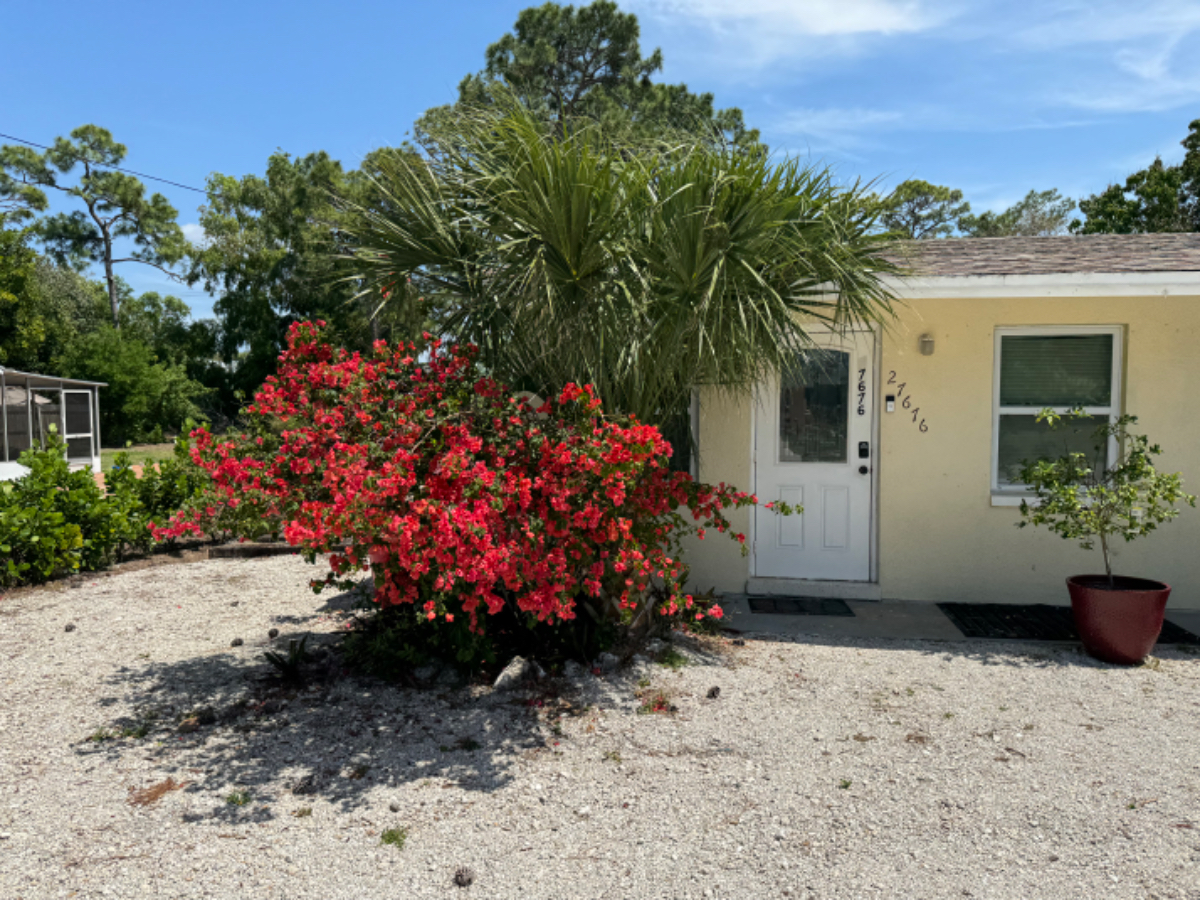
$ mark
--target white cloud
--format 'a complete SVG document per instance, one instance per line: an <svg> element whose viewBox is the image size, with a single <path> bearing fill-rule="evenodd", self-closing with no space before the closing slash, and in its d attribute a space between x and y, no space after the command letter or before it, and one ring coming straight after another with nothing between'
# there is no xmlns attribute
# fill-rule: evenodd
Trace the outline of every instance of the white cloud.
<svg viewBox="0 0 1200 900"><path fill-rule="evenodd" d="M823 109L798 109L792 110L769 128L770 133L794 136L806 141L812 151L835 150L844 151L874 143L867 135L904 126L905 114L898 111L856 108L827 108Z"/></svg>
<svg viewBox="0 0 1200 900"><path fill-rule="evenodd" d="M834 54L853 53L861 40L871 37L890 36L929 30L950 17L948 0L874 0L629 0L628 5L675 32L691 29L706 32L718 41L706 53L710 61L719 56L722 65L746 69L761 69L786 57L809 59Z"/></svg>
<svg viewBox="0 0 1200 900"><path fill-rule="evenodd" d="M843 151L884 146L882 135L902 131L978 133L1005 133L1069 128L1089 124L1091 120L1057 117L1051 120L1044 120L1025 111L1015 114L998 114L993 110L983 115L977 110L915 104L902 109L852 108L810 108L794 109L765 126L768 134L798 137L806 141L811 150L834 150Z"/></svg>
<svg viewBox="0 0 1200 900"><path fill-rule="evenodd" d="M1010 34L1018 42L1043 48L1060 47L1091 43L1102 44L1124 44L1143 39L1163 38L1173 41L1200 27L1200 5L1193 0L1092 0L1061 2L1042 7L1043 13L1023 27L1018 26Z"/></svg>
<svg viewBox="0 0 1200 900"><path fill-rule="evenodd" d="M1132 113L1173 109L1200 99L1200 67L1196 53L1175 51L1195 45L1200 36L1200 4L1194 0L1089 0L1051 5L1037 19L1009 36L1014 45L1036 52L1070 52L1072 61L1063 65L1065 76L1057 89L1049 93L1052 102L1107 113Z"/></svg>
<svg viewBox="0 0 1200 900"><path fill-rule="evenodd" d="M200 224L196 223L191 223L181 226L185 239L198 248L203 248L208 242L208 237Z"/></svg>
<svg viewBox="0 0 1200 900"><path fill-rule="evenodd" d="M1158 41L1143 41L1118 48L1107 65L1096 66L1085 79L1077 79L1076 86L1063 89L1057 96L1062 102L1082 108L1111 113L1158 111L1173 109L1200 100L1200 65L1191 53L1176 54L1176 47L1187 38L1183 32ZM1195 42L1193 37L1185 46Z"/></svg>
<svg viewBox="0 0 1200 900"><path fill-rule="evenodd" d="M743 25L765 28L776 34L824 36L858 34L887 34L925 30L940 21L942 16L934 12L926 0L635 0L634 4L665 17L683 17L720 29Z"/></svg>

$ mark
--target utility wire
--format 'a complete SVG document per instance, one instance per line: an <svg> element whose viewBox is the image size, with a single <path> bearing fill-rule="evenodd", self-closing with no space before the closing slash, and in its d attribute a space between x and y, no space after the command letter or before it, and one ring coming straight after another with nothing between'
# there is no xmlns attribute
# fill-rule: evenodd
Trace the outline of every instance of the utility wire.
<svg viewBox="0 0 1200 900"><path fill-rule="evenodd" d="M157 181L195 192L207 194L206 190L196 188L166 179L148 175L117 166L97 162L92 160L87 160L93 165L108 168L145 179ZM20 143L46 150L51 150L53 148L17 137L0 133L0 138L16 141Z"/></svg>

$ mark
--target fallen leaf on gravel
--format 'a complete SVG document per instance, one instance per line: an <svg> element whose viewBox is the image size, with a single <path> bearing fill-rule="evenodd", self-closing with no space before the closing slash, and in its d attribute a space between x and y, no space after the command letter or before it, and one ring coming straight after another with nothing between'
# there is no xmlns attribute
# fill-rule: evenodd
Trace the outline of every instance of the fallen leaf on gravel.
<svg viewBox="0 0 1200 900"><path fill-rule="evenodd" d="M920 744L925 744L929 743L929 738L925 735L913 732L907 735L905 739L908 742Z"/></svg>
<svg viewBox="0 0 1200 900"><path fill-rule="evenodd" d="M1193 829L1196 827L1192 824L1188 823L1175 823L1172 827L1188 829Z"/></svg>
<svg viewBox="0 0 1200 900"><path fill-rule="evenodd" d="M853 739L858 742L865 742L872 741L878 739L873 736L864 735L861 732L853 735Z"/></svg>
<svg viewBox="0 0 1200 900"><path fill-rule="evenodd" d="M1022 758L1027 758L1026 754L1013 748L1009 747L1004 747L1005 751L1011 754L1018 756Z"/></svg>
<svg viewBox="0 0 1200 900"><path fill-rule="evenodd" d="M130 789L129 804L144 807L154 804L166 794L172 791L179 790L192 783L188 781L176 782L169 776L166 780L142 789Z"/></svg>

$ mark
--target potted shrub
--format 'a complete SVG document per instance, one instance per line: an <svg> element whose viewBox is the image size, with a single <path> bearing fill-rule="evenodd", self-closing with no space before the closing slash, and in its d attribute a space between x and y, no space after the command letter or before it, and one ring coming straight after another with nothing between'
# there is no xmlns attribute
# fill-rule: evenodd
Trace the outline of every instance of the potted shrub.
<svg viewBox="0 0 1200 900"><path fill-rule="evenodd" d="M1145 436L1129 432L1138 419L1126 414L1095 429L1096 452L1093 458L1082 452L1067 452L1057 459L1042 459L1022 466L1021 477L1036 499L1022 502L1020 527L1040 525L1090 551L1099 542L1105 568L1104 575L1078 575L1067 579L1075 623L1088 654L1112 663L1135 664L1149 654L1159 635L1171 587L1155 580L1113 575L1111 561L1111 546L1118 538L1128 542L1153 532L1160 524L1179 515L1178 503L1196 504L1196 498L1183 490L1180 475L1157 472L1152 459L1163 452ZM1070 419L1089 418L1081 409L1061 414L1045 408L1037 417L1055 429ZM1116 457L1106 466L1104 449L1115 443Z"/></svg>

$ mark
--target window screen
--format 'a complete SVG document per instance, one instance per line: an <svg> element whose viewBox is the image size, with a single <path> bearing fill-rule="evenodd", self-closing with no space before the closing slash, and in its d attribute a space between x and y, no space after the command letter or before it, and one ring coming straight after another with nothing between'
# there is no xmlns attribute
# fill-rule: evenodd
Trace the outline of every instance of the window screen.
<svg viewBox="0 0 1200 900"><path fill-rule="evenodd" d="M63 401L65 410L66 426L66 434L91 434L91 412L90 408L91 398L89 394L71 391L64 393Z"/></svg>
<svg viewBox="0 0 1200 900"><path fill-rule="evenodd" d="M1091 335L1003 336L1001 344L1001 370L1000 403L1002 407L1037 407L1109 406L1111 402L1113 334L1095 334Z"/></svg>

